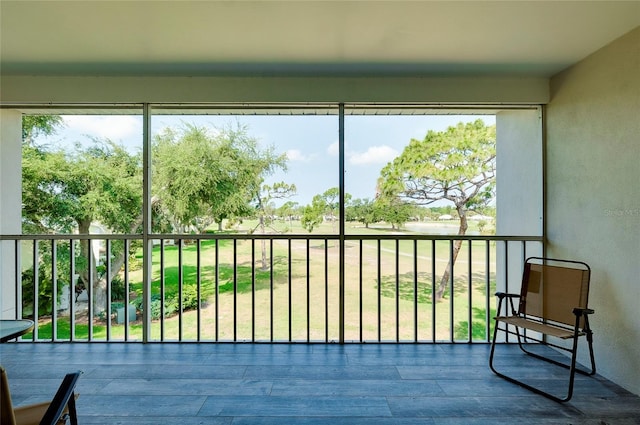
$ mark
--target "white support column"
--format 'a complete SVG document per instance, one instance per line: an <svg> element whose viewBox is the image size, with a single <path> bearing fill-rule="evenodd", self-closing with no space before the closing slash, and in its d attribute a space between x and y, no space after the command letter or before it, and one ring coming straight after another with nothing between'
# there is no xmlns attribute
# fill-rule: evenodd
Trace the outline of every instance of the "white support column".
<svg viewBox="0 0 640 425"><path fill-rule="evenodd" d="M21 147L22 133L21 129L22 115L18 110L0 109L0 235L21 234ZM15 266L15 244L11 241L0 241L0 319L15 318L16 312L15 298L16 293L15 282L16 271Z"/></svg>
<svg viewBox="0 0 640 425"><path fill-rule="evenodd" d="M496 175L497 211L496 234L504 236L543 236L543 146L541 109L534 109L503 111L496 115L496 125L497 171ZM510 242L508 253L501 244L497 250L497 291L519 292L522 272L522 256L535 256L542 255L542 244L528 243L526 254L518 242ZM505 259L508 255L510 268L505 269Z"/></svg>

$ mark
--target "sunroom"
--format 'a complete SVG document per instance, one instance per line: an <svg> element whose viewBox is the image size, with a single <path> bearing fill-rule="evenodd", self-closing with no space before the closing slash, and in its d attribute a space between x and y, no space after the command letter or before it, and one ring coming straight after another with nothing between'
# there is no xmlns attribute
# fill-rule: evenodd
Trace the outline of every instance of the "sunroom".
<svg viewBox="0 0 640 425"><path fill-rule="evenodd" d="M146 369L145 358L162 368L158 359L197 356L186 363L197 370L203 357L219 358L230 368L233 356L274 356L272 363L281 366L313 351L327 354L323 367L331 367L331 356L359 358L371 343L380 357L362 361L381 368L390 354L408 363L410 358L468 354L471 364L485 357L491 331L495 289L517 289L523 260L531 254L585 260L593 268L591 303L599 375L637 395L640 369L635 351L640 342L640 327L631 319L639 296L638 273L638 134L640 11L636 2L508 3L480 2L241 2L2 2L2 8L2 49L0 174L2 181L0 212L2 319L29 317L44 321L21 343L0 346L3 365L12 365L14 374L20 363L42 355L48 359L33 370L74 368L73 358L98 349L103 367L111 353L132 354L121 370ZM290 223L287 232L251 232L264 222L234 224L238 232L157 231L154 227L154 143L168 123L247 124L261 137L272 139L289 160L289 178L297 171L313 175L318 185L307 188L298 181L300 203L311 205L313 196L335 188L335 215L323 217L323 231L311 233ZM423 134L402 137L398 155L411 137L424 138L426 120L454 124L479 120L496 127L495 231L460 235L423 232L364 232L346 220L351 194L358 194L360 180L369 182L362 198L376 196L376 176L365 178L364 156L388 145L386 131L417 126ZM100 137L95 118L131 123L142 167L138 189L143 203L140 232L24 234L22 119L42 115L95 123L87 138ZM108 267L113 252L135 246L140 256L125 258L115 273L122 277L120 305L112 306L111 284L101 305L90 288L76 301L69 286L61 301L52 296L49 310L25 299L24 272L42 256L75 258L66 251L92 251L84 261ZM367 401L357 417L428 416L399 408L410 396L434 397L417 390L385 394L387 411L371 407L365 390L353 394ZM579 417L629 420L638 414L638 400L630 395L611 401L620 412L584 409L594 399L575 401ZM327 419L328 411L309 401L311 394L295 409L248 416ZM83 420L93 415L80 401L100 399L99 380L109 377L92 367L79 403ZM77 281L74 265L60 267L52 260L46 272ZM167 293L175 290L177 311L166 320ZM465 407L452 407L450 414L431 412L433 417L462 418ZM312 154L321 150L335 154L325 167ZM117 400L147 391L113 390ZM194 288L197 308L187 312L183 305L194 298L186 287ZM446 271L444 297L436 300L437 286ZM15 381L27 389L34 378L23 374ZM270 362L246 360L244 372ZM211 400L204 400L207 417L218 409ZM228 421L243 414L226 406ZM466 384L471 394L484 378ZM574 412L552 410L554 415L571 416ZM277 145L293 134L296 142ZM65 366L53 361L58 351ZM260 343L257 347L224 343ZM155 318L152 304L161 299ZM39 281L32 266L31 282ZM612 393L595 395L604 401Z"/></svg>

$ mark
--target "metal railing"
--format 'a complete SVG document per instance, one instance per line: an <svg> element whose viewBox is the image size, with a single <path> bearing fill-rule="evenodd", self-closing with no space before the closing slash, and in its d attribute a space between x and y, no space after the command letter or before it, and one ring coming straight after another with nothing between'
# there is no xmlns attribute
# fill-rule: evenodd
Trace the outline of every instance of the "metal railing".
<svg viewBox="0 0 640 425"><path fill-rule="evenodd" d="M496 305L494 294L497 288L507 291L510 280L518 282L523 260L528 256L541 254L542 237L408 235L291 235L204 234L200 235L154 235L149 277L145 280L142 268L143 238L139 235L67 235L1 236L4 255L14 258L15 317L29 317L39 324L23 341L128 341L367 342L489 342ZM450 260L456 256L457 240L461 243L455 263Z"/></svg>

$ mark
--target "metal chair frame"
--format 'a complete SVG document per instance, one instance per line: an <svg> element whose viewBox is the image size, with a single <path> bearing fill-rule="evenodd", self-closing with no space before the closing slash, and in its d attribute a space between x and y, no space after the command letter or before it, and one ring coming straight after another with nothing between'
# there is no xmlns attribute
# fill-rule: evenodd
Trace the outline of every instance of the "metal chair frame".
<svg viewBox="0 0 640 425"><path fill-rule="evenodd" d="M498 302L497 312L503 311L503 302L507 299L512 315L495 317L494 329L489 361L490 368L497 375L513 383L558 402L566 402L572 398L574 386L575 372L590 376L596 373L595 359L593 348L593 333L589 324L589 315L594 314L594 310L587 308L588 288L591 270L585 262L539 257L528 257L524 263L523 280L520 294L497 292ZM527 285L532 264L543 267L550 263L556 267L564 267L572 269L581 270L587 274L586 281L587 291L583 306L567 306L568 310L576 317L574 324L552 321L545 317L526 315ZM497 336L499 331L516 336L519 347L525 354L569 370L569 381L566 396L557 396L513 377L497 371L494 365L494 357ZM524 346L529 343L541 344L571 353L569 363L559 361L543 355L532 352ZM588 344L591 367L588 371L577 367L578 338L585 335ZM572 339L571 348L550 342L548 338ZM542 334L541 338L527 335L527 329ZM519 299L518 309L515 308L514 299ZM504 328L500 328L500 323L505 324ZM515 330L510 330L508 326L513 326Z"/></svg>
<svg viewBox="0 0 640 425"><path fill-rule="evenodd" d="M0 367L2 375L2 408L9 410L3 413L2 423L9 422L7 425L16 424L16 419L15 415L20 411L30 411L28 420L30 422L41 414L40 425L53 425L70 422L71 425L77 425L78 423L75 400L76 398L75 387L79 378L82 373L81 371L66 374L56 393L50 402L40 403L14 408L11 399L5 368Z"/></svg>

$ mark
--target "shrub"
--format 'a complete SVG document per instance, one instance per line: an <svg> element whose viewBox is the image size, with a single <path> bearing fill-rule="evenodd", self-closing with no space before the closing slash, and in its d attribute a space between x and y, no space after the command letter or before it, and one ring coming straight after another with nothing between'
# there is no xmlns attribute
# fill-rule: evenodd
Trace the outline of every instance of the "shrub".
<svg viewBox="0 0 640 425"><path fill-rule="evenodd" d="M39 316L52 314L53 287L50 273L44 266L40 266L38 272L39 277L38 282L38 312ZM35 296L34 291L34 279L33 267L22 273L22 308L25 317L30 316L32 317L34 313L33 309ZM62 288L67 283L57 279L57 299L59 302L62 292Z"/></svg>
<svg viewBox="0 0 640 425"><path fill-rule="evenodd" d="M121 301L125 299L125 286L124 282L120 276L118 274L112 278L111 285L111 301Z"/></svg>
<svg viewBox="0 0 640 425"><path fill-rule="evenodd" d="M197 288L193 286L186 286L183 288L182 295L183 311L192 310L198 308ZM173 315L179 311L179 298L178 293L165 294L164 307L165 318ZM161 312L162 300L159 294L154 294L151 296L150 311L151 317L154 321L161 317ZM140 311L143 309L143 297L139 297L132 302L136 309Z"/></svg>

